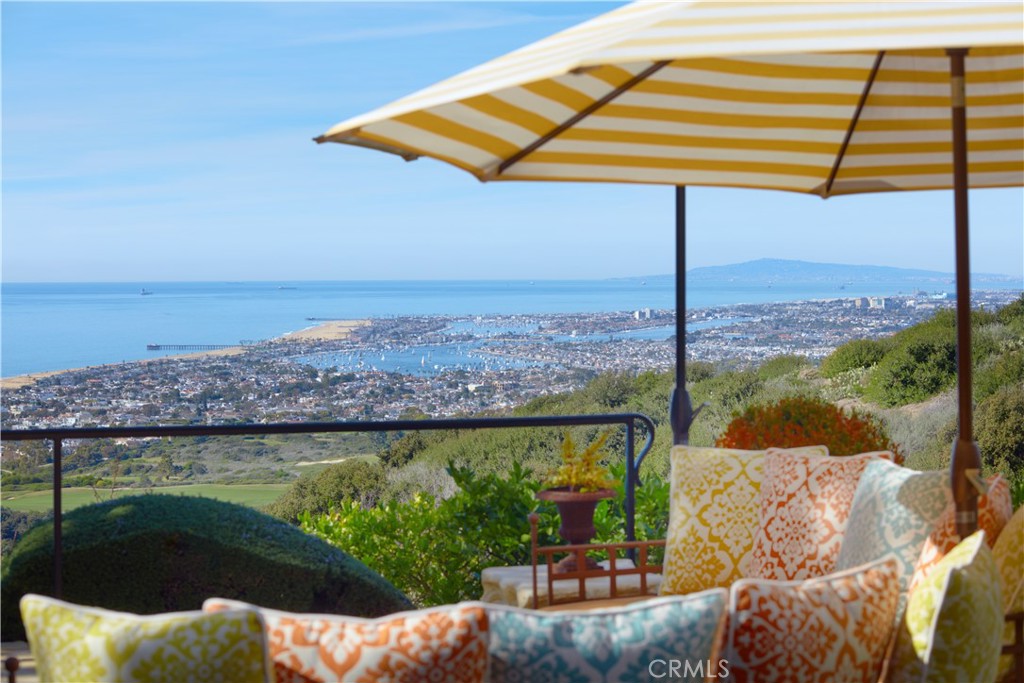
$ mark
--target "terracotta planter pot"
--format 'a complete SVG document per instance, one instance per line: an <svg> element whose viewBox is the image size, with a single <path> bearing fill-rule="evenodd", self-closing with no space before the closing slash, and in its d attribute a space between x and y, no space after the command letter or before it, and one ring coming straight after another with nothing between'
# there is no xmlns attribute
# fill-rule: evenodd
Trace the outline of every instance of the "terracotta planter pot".
<svg viewBox="0 0 1024 683"><path fill-rule="evenodd" d="M586 544L593 538L596 532L593 521L596 504L601 500L615 497L615 492L611 489L601 489L597 491L583 493L569 490L567 486L550 489L545 489L537 492L536 497L541 500L554 502L558 509L561 522L559 533L569 544Z"/></svg>

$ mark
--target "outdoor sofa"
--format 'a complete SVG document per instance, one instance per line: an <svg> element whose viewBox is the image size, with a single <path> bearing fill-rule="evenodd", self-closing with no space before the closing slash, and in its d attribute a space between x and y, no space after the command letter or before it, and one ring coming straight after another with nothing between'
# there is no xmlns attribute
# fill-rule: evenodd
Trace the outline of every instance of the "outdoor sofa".
<svg viewBox="0 0 1024 683"><path fill-rule="evenodd" d="M537 610L473 601L401 613L372 620L336 615L294 614L212 597L196 612L138 616L79 606L36 595L25 595L20 607L41 680L350 681L599 681L670 680L801 681L990 681L1001 675L1021 676L1019 649L1016 672L1001 654L1005 614L1024 611L1024 510L1013 515L1007 482L998 476L981 483L979 531L963 540L956 537L948 473L911 471L893 463L889 452L830 458L823 448L757 451L679 447L672 450L671 510L660 595L590 610L583 603Z"/></svg>

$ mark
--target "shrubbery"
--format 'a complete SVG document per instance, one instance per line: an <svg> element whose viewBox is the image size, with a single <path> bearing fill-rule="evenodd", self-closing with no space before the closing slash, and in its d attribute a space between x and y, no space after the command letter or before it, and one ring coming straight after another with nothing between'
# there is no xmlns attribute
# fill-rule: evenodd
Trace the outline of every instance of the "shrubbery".
<svg viewBox="0 0 1024 683"><path fill-rule="evenodd" d="M875 369L868 383L866 396L880 405L887 407L899 406L923 401L954 385L956 377L956 342L951 330L945 334L938 334L933 338L916 339L901 345L887 355Z"/></svg>
<svg viewBox="0 0 1024 683"><path fill-rule="evenodd" d="M516 566L530 563L529 513L536 511L540 515L539 544L546 545L562 543L557 535L558 517L554 506L535 499L539 484L519 464L513 464L507 476L474 474L470 469L453 466L448 469L460 489L451 497L442 501L424 493L404 502L391 502L365 509L349 501L340 503L331 513L323 515L302 514L301 529L322 538L367 564L422 606L479 598L481 590L480 572L488 566ZM650 476L637 491L637 538L664 538L668 517L668 484ZM625 538L621 484L617 500L599 503L595 519L599 541L621 540ZM615 476L623 479L622 467L612 469Z"/></svg>
<svg viewBox="0 0 1024 683"><path fill-rule="evenodd" d="M887 340L860 339L848 342L839 347L822 361L820 369L823 377L834 378L845 372L856 369L868 368L880 362L891 347L891 342Z"/></svg>
<svg viewBox="0 0 1024 683"><path fill-rule="evenodd" d="M891 450L899 461L903 460L898 445L891 441L881 423L871 416L852 410L848 413L821 399L806 397L789 397L770 404L752 405L737 415L717 442L718 447L745 449L763 449L774 446L787 448L822 444L827 446L831 455L852 455L869 451Z"/></svg>
<svg viewBox="0 0 1024 683"><path fill-rule="evenodd" d="M978 405L974 415L974 435L981 451L985 467L995 469L1013 477L1024 479L1024 382L1016 382L1002 387Z"/></svg>
<svg viewBox="0 0 1024 683"><path fill-rule="evenodd" d="M282 496L267 507L265 511L274 516L293 523L297 522L299 514L304 511L319 513L327 512L332 505L342 500L350 500L363 507L371 507L378 503L387 480L385 468L380 463L358 460L350 460L329 467L311 477L303 477L293 484Z"/></svg>
<svg viewBox="0 0 1024 683"><path fill-rule="evenodd" d="M170 495L141 495L80 507L63 516L63 597L74 602L143 614L200 608L204 599L211 597L233 598L284 610L376 616L411 607L407 599L385 580L340 550L281 521L242 506L207 499ZM53 522L36 525L4 559L0 583L0 601L4 606L0 627L6 640L24 638L17 603L24 593L51 594L53 583Z"/></svg>
<svg viewBox="0 0 1024 683"><path fill-rule="evenodd" d="M0 544L0 557L5 557L11 552L15 543L19 540L37 523L52 518L52 511L44 512L28 512L16 510L6 507L0 507L0 536L3 540Z"/></svg>
<svg viewBox="0 0 1024 683"><path fill-rule="evenodd" d="M978 369L974 377L975 401L981 401L995 393L1003 387L1024 383L1024 347L1010 350L998 355L988 363Z"/></svg>

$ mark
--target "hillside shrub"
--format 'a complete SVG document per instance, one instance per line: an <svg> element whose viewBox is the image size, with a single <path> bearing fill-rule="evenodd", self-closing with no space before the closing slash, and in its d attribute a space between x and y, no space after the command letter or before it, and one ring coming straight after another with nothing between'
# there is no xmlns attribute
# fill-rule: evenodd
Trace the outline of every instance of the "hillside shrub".
<svg viewBox="0 0 1024 683"><path fill-rule="evenodd" d="M756 371L758 377L763 380L770 380L777 379L796 372L810 366L810 362L805 356L795 355L780 355L767 360L760 364Z"/></svg>
<svg viewBox="0 0 1024 683"><path fill-rule="evenodd" d="M63 517L63 597L72 602L143 614L200 608L204 599L214 596L241 600L288 611L339 613L370 617L410 608L411 603L388 582L349 555L281 521L243 506L208 499L170 495L146 495L127 497L75 509ZM17 603L27 592L53 594L53 522L35 526L3 561L0 597L4 606L1 627L5 639L17 640L24 637Z"/></svg>
<svg viewBox="0 0 1024 683"><path fill-rule="evenodd" d="M956 377L956 344L951 331L942 338L917 340L900 346L886 356L875 369L867 385L866 396L884 407L895 407L924 401L954 384Z"/></svg>
<svg viewBox="0 0 1024 683"><path fill-rule="evenodd" d="M686 366L686 377L688 383L694 383L709 379L715 376L717 370L714 364L706 361L689 361Z"/></svg>
<svg viewBox="0 0 1024 683"><path fill-rule="evenodd" d="M377 503L387 486L387 471L381 463L359 460L349 460L328 467L315 475L299 479L276 500L265 508L266 513L295 524L301 512L325 513L334 505L343 500L350 500L363 507L371 507Z"/></svg>
<svg viewBox="0 0 1024 683"><path fill-rule="evenodd" d="M764 383L753 370L744 370L738 371L730 370L725 371L694 386L692 393L695 404L706 401L715 406L731 410L748 401L763 388Z"/></svg>
<svg viewBox="0 0 1024 683"><path fill-rule="evenodd" d="M834 378L845 372L856 369L868 368L880 362L891 346L891 342L887 340L857 339L841 345L822 361L820 368L822 376L829 378Z"/></svg>
<svg viewBox="0 0 1024 683"><path fill-rule="evenodd" d="M865 391L866 397L884 407L895 407L924 401L955 385L956 379L956 311L946 310L935 314L931 319L900 331L888 340L891 347L872 372ZM985 367L991 357L1000 352L1000 339L1006 336L1006 332L994 329L1003 326L1011 327L1015 322L1014 309L1008 314L1003 314L1006 323L999 316L1008 306L996 313L977 310L970 312L973 333L972 362L975 368Z"/></svg>
<svg viewBox="0 0 1024 683"><path fill-rule="evenodd" d="M1024 382L1024 348L1018 348L1003 352L993 358L976 372L974 382L975 400L981 401L995 393L1003 387Z"/></svg>
<svg viewBox="0 0 1024 683"><path fill-rule="evenodd" d="M974 412L974 435L981 451L984 465L1002 472L1012 478L1024 475L1024 381L1004 386L979 404Z"/></svg>
<svg viewBox="0 0 1024 683"><path fill-rule="evenodd" d="M302 529L318 536L366 563L423 607L479 598L481 591L480 574L487 566L512 566L530 564L529 513L539 513L539 544L546 545L563 543L556 533L560 522L554 505L536 500L539 482L515 462L505 476L477 473L450 463L449 472L460 489L451 497L441 501L426 493L403 502L392 501L367 509L345 501L324 515L303 514L300 519ZM663 538L667 529L669 484L651 475L637 491L637 538ZM599 503L595 516L598 541L621 540L625 538L621 483L616 500ZM613 476L623 480L624 468L620 465L612 467Z"/></svg>
<svg viewBox="0 0 1024 683"><path fill-rule="evenodd" d="M1024 336L1024 295L1020 298L1009 304L999 309L996 313L996 318L1000 323L1008 326L1019 336Z"/></svg>
<svg viewBox="0 0 1024 683"><path fill-rule="evenodd" d="M790 448L800 446L825 444L832 455L852 455L868 451L891 450L899 463L903 459L899 446L890 440L883 425L872 416L852 410L848 413L822 399L801 396L784 398L772 403L752 405L737 414L716 443L719 447L743 449L764 449L772 446Z"/></svg>

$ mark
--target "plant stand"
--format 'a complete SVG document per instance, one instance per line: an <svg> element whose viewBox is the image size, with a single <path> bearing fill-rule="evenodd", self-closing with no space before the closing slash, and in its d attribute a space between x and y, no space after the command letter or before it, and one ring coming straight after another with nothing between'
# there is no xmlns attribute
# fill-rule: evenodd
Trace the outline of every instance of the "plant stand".
<svg viewBox="0 0 1024 683"><path fill-rule="evenodd" d="M539 490L536 495L537 499L556 503L561 522L558 533L570 545L580 545L589 543L596 533L593 521L596 505L600 500L614 498L615 492L611 489L601 489L597 491L585 492L572 491L567 487ZM567 573L579 570L576 555L570 554L554 565L554 573ZM592 558L586 557L586 569L595 569L599 566Z"/></svg>

